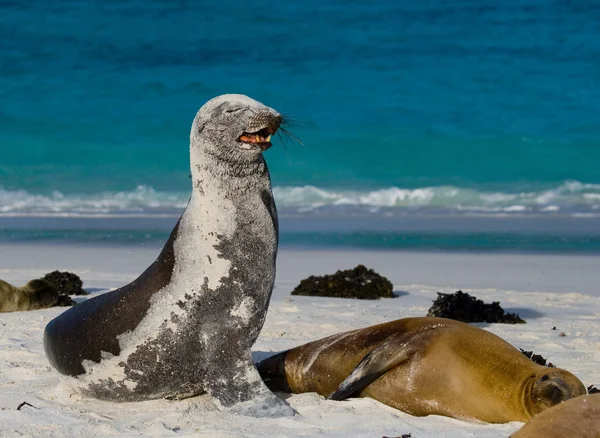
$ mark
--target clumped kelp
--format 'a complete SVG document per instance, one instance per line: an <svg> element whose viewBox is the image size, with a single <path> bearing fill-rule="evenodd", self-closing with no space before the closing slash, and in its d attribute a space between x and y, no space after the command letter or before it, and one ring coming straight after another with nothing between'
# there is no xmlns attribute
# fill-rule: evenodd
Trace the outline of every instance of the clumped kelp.
<svg viewBox="0 0 600 438"><path fill-rule="evenodd" d="M475 297L461 291L458 291L453 294L438 293L438 298L433 303L426 316L441 317L466 322L509 323L507 324L525 323L525 321L516 314L512 313L506 313L497 301L487 304Z"/></svg>
<svg viewBox="0 0 600 438"><path fill-rule="evenodd" d="M59 294L56 306L71 306L76 304L70 297L70 295L86 295L89 293L82 289L83 283L78 275L68 272L61 272L57 270L47 274L42 278L53 285L57 289Z"/></svg>
<svg viewBox="0 0 600 438"><path fill-rule="evenodd" d="M547 362L547 361L543 356L536 354L535 354L531 351L526 351L522 349L519 350L523 353L523 354L534 362L542 366L555 367L551 362Z"/></svg>
<svg viewBox="0 0 600 438"><path fill-rule="evenodd" d="M301 281L299 285L292 291L292 295L318 296L325 297L351 298L364 299L393 298L393 285L388 279L378 274L373 270L368 268L363 265L358 265L354 269L348 270L338 270L335 274L320 276L311 276Z"/></svg>

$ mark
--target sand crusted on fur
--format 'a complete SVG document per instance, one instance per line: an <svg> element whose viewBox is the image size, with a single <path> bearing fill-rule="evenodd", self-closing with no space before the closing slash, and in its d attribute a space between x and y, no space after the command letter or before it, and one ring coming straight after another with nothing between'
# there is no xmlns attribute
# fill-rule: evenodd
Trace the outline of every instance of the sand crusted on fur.
<svg viewBox="0 0 600 438"><path fill-rule="evenodd" d="M207 391L221 408L251 415L293 415L294 411L266 388L252 361L250 350L264 322L275 278L275 264L278 242L277 215L271 189L270 176L261 152L270 146L268 141L281 122L281 115L244 95L223 95L208 101L195 116L190 135L190 161L193 189L189 203L178 224L172 246L174 261L170 280L150 297L148 309L135 327L117 335L119 354L103 353L101 361L83 360L85 372L77 377L79 386L84 393L98 398L117 401L133 401L164 397L181 399Z"/></svg>

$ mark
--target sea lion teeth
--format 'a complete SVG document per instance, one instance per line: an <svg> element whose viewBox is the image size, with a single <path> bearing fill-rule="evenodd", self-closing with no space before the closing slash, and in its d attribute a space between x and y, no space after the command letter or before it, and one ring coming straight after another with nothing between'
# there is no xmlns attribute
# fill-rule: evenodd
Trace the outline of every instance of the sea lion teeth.
<svg viewBox="0 0 600 438"><path fill-rule="evenodd" d="M256 143L257 136L243 130L260 122L278 127L282 120L278 112L246 96L224 95L210 100L196 113L190 133L190 161L192 177L192 197L157 260L134 281L119 289L90 299L61 314L47 325L44 335L44 348L49 361L60 373L74 377L74 382L85 395L111 401L138 401L161 398L180 399L208 392L218 407L240 414L259 416L289 416L295 413L288 404L267 389L252 362L251 349L263 326L275 278L275 266L278 243L278 222L268 169L262 153L263 147L246 146L246 142ZM240 108L232 118L231 108Z"/></svg>
<svg viewBox="0 0 600 438"><path fill-rule="evenodd" d="M270 135L264 140L267 142L269 142L271 138L271 135Z"/></svg>

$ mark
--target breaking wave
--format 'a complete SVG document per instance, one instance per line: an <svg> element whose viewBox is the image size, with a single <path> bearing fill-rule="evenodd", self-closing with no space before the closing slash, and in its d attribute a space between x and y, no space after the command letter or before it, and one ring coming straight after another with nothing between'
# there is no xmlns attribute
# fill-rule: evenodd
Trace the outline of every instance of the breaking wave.
<svg viewBox="0 0 600 438"><path fill-rule="evenodd" d="M510 213L527 212L550 213L562 212L578 214L600 214L600 184L586 184L576 181L567 181L557 186L538 190L489 191L449 186L426 187L412 189L393 187L371 190L357 190L322 188L314 186L275 187L273 191L279 208L303 212L356 208L372 213L394 210L410 211L437 210L460 212ZM132 191L108 192L89 194L65 194L58 192L47 194L36 194L21 190L7 190L0 188L0 215L95 215L118 214L175 214L184 209L189 198L189 192L161 192L147 186L139 186Z"/></svg>

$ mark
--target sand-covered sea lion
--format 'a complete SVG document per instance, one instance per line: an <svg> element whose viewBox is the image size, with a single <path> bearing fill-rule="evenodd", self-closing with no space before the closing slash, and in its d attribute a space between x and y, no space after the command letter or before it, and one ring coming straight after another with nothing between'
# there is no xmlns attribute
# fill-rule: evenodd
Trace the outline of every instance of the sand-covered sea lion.
<svg viewBox="0 0 600 438"><path fill-rule="evenodd" d="M594 394L577 397L554 406L535 416L518 431L511 435L511 438L563 438L567 437L578 438L600 438L600 394Z"/></svg>
<svg viewBox="0 0 600 438"><path fill-rule="evenodd" d="M0 312L27 311L48 308L57 304L59 297L58 290L50 283L42 279L35 279L30 281L25 285L21 287L16 287L0 279Z"/></svg>
<svg viewBox="0 0 600 438"><path fill-rule="evenodd" d="M564 370L541 366L528 359L518 350L494 334L458 321L431 317L403 319L335 335L291 349L264 360L256 366L270 389L292 393L315 392L335 400L340 400L353 396L369 397L415 416L442 415L463 419L499 423L514 421L526 421L532 416L562 401L586 393L585 387L575 376Z"/></svg>
<svg viewBox="0 0 600 438"><path fill-rule="evenodd" d="M188 205L157 260L133 282L115 291L90 299L67 311L49 323L45 330L44 345L49 362L60 372L74 377L84 393L102 399L116 401L134 401L161 398L184 398L208 391L219 407L250 415L292 415L294 410L267 389L252 362L250 350L263 325L275 278L275 262L278 245L278 222L267 165L261 153L271 146L270 139L282 123L282 116L274 110L243 95L223 95L208 101L198 112L193 122L190 138L190 154L193 191Z"/></svg>

